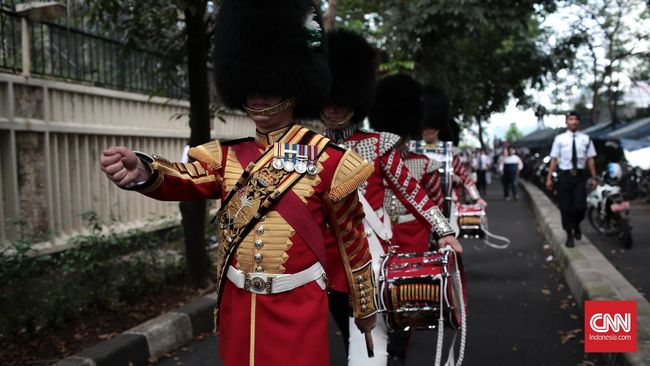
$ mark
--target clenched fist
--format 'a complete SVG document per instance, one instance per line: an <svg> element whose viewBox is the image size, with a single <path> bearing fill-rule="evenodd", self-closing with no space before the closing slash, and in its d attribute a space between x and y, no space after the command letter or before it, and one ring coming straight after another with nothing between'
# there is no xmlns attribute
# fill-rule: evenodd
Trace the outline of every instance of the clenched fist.
<svg viewBox="0 0 650 366"><path fill-rule="evenodd" d="M133 182L142 182L147 180L151 174L150 171L131 149L121 146L112 146L105 150L100 158L101 169L107 176L111 180L118 186L122 188Z"/></svg>

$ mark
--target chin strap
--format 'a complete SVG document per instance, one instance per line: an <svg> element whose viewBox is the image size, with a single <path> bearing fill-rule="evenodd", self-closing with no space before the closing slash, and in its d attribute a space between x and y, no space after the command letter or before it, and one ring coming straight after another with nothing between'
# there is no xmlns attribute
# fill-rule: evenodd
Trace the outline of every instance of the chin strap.
<svg viewBox="0 0 650 366"><path fill-rule="evenodd" d="M277 114L282 111L295 106L297 101L293 98L289 98L291 99L286 99L277 104L276 105L260 109L255 109L250 107L245 104L242 106L249 115L253 115L272 116Z"/></svg>

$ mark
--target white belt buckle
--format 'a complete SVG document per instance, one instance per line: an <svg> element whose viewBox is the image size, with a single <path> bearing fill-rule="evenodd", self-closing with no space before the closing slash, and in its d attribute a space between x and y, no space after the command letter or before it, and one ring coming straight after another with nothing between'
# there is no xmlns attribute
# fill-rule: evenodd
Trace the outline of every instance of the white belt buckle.
<svg viewBox="0 0 650 366"><path fill-rule="evenodd" d="M272 287L273 277L267 277L266 280L260 276L252 276L248 273L244 273L244 289L252 292L262 294L262 293L271 294L272 292Z"/></svg>

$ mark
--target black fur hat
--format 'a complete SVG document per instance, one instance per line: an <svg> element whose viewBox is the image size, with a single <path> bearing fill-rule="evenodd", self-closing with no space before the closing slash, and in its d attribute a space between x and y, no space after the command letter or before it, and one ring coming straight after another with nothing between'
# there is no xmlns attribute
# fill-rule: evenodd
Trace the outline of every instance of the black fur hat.
<svg viewBox="0 0 650 366"><path fill-rule="evenodd" d="M377 56L373 47L359 34L344 30L336 30L328 33L329 63L332 76L332 88L330 102L353 109L354 114L351 120L354 124L361 122L369 112L372 102L376 81Z"/></svg>
<svg viewBox="0 0 650 366"><path fill-rule="evenodd" d="M439 130L442 133L447 133L449 128L448 124L449 116L449 99L442 90L432 86L428 86L424 88L423 99L423 105L422 120L423 128L431 128Z"/></svg>
<svg viewBox="0 0 650 366"><path fill-rule="evenodd" d="M326 41L320 11L311 0L223 0L217 13L215 26L214 69L217 90L225 106L234 109L242 109L246 97L251 95L270 96L279 96L287 98L296 98L297 104L293 114L298 118L316 118L329 98L331 79L328 64Z"/></svg>
<svg viewBox="0 0 650 366"><path fill-rule="evenodd" d="M459 124L452 119L448 119L446 126L439 130L438 138L442 141L452 141L455 146L458 146L460 137L461 128Z"/></svg>
<svg viewBox="0 0 650 366"><path fill-rule="evenodd" d="M421 84L410 76L405 74L395 74L383 78L378 82L375 97L374 103L369 115L369 119L371 127L376 130L394 133L402 137L410 137L414 138L419 136L422 106L421 102L422 90Z"/></svg>

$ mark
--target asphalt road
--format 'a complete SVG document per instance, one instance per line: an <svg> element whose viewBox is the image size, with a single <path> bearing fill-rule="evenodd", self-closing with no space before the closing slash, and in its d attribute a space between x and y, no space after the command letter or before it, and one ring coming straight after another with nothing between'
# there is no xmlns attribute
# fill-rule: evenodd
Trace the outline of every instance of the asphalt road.
<svg viewBox="0 0 650 366"><path fill-rule="evenodd" d="M487 247L477 240L463 240L465 251L464 258L468 296L468 338L464 365L576 365L585 366L602 364L601 359L594 354L586 355L583 351L583 319L561 275L553 262L547 262L548 253L544 251L544 239L537 228L529 202L525 196L518 201L505 201L501 196L500 182L494 182L488 191L488 215L491 232L509 237L513 243L508 249L498 250ZM218 355L218 341L216 337L206 337L159 361L157 365L163 366L180 365L203 366L217 366L222 365ZM409 345L407 361L408 366L433 364L434 343L435 339L433 331L418 331ZM330 332L331 365L346 365L341 337L332 325Z"/></svg>

